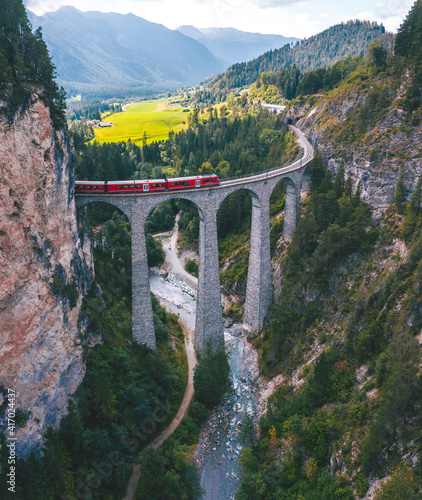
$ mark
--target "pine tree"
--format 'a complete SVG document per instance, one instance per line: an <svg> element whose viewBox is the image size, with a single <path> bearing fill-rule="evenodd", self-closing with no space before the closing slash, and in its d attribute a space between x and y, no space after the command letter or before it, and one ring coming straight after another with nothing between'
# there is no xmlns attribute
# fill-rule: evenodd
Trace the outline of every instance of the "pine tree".
<svg viewBox="0 0 422 500"><path fill-rule="evenodd" d="M398 211L401 215L404 211L405 204L406 198L406 190L404 184L404 173L403 168L400 173L399 178L396 185L396 190L394 199L394 203Z"/></svg>
<svg viewBox="0 0 422 500"><path fill-rule="evenodd" d="M422 176L420 176L416 188L409 201L406 207L405 216L404 222L401 231L401 237L406 241L410 240L416 228L420 213L421 213L422 193Z"/></svg>
<svg viewBox="0 0 422 500"><path fill-rule="evenodd" d="M44 456L43 460L46 472L48 474L49 482L53 486L56 497L61 497L64 495L71 495L74 491L74 482L73 473L71 467L71 461L64 445L56 430L49 426L45 432L43 450Z"/></svg>
<svg viewBox="0 0 422 500"><path fill-rule="evenodd" d="M54 500L54 489L49 477L46 469L44 466L43 459L36 457L34 452L32 451L27 459L22 466L22 476L26 479L24 487L25 487L25 492L24 497L30 499L42 498L44 500Z"/></svg>
<svg viewBox="0 0 422 500"><path fill-rule="evenodd" d="M345 174L344 161L342 160L337 174L334 183L334 187L335 195L337 199L341 197L343 193L345 180L344 178Z"/></svg>
<svg viewBox="0 0 422 500"><path fill-rule="evenodd" d="M412 55L416 55L420 50L421 41L420 37L422 29L422 0L417 0L403 23L398 30L395 42L395 54L407 58Z"/></svg>
<svg viewBox="0 0 422 500"><path fill-rule="evenodd" d="M56 76L55 68L50 59L46 45L42 37L41 27L32 33L32 28L28 20L22 0L0 0L0 97L9 104L1 111L13 116L16 111L28 105L37 85L43 88L42 98L51 111L51 117L56 126L64 125L66 104L64 90L59 88L54 80Z"/></svg>

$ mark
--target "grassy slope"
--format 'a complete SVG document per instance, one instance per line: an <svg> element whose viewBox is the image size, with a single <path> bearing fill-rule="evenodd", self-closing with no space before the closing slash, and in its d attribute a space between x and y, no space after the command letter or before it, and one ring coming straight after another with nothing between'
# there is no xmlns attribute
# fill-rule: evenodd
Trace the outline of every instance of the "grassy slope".
<svg viewBox="0 0 422 500"><path fill-rule="evenodd" d="M142 146L144 131L147 135L147 143L155 141L166 140L170 131L179 131L187 127L189 113L183 111L186 109L179 106L166 106L167 99L161 99L156 101L146 101L128 105L126 111L114 114L110 117L105 118L104 121L109 121L113 122L114 126L109 128L99 129L95 129L95 140L101 143L108 142L117 142L130 140Z"/></svg>

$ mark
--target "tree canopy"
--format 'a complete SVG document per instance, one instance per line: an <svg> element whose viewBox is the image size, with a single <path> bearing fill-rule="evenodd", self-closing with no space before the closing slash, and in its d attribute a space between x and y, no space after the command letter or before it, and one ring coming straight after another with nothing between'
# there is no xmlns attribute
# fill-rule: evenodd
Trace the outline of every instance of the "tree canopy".
<svg viewBox="0 0 422 500"><path fill-rule="evenodd" d="M43 100L50 108L51 116L54 123L58 126L64 123L66 103L64 90L58 87L55 81L56 73L55 68L50 58L47 47L42 36L41 27L33 33L22 0L0 0L0 98L7 103L3 109L11 118L18 109L24 109L29 103L34 90L34 86L41 86L42 91L41 96Z"/></svg>

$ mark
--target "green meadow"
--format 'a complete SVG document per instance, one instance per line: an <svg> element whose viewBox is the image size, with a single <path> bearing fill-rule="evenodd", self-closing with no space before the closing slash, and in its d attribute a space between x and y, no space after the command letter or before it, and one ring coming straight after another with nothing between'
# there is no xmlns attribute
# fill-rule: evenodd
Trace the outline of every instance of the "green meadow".
<svg viewBox="0 0 422 500"><path fill-rule="evenodd" d="M145 131L147 143L167 139L170 131L179 131L187 127L189 114L186 109L176 105L169 105L166 99L147 101L127 105L125 111L108 116L103 118L104 121L113 123L113 127L94 129L95 133L95 140L100 143L128 141L129 139L141 146L144 136Z"/></svg>

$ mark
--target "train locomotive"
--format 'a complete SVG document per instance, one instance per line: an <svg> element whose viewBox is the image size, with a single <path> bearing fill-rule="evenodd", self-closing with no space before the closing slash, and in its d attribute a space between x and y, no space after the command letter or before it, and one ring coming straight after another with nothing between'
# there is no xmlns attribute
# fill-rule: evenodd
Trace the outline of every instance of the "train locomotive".
<svg viewBox="0 0 422 500"><path fill-rule="evenodd" d="M80 194L101 194L106 193L110 194L127 193L135 193L139 194L146 193L151 193L165 191L171 191L209 187L219 185L219 179L216 174L208 175L163 179L143 180L107 181L75 181L75 193Z"/></svg>

